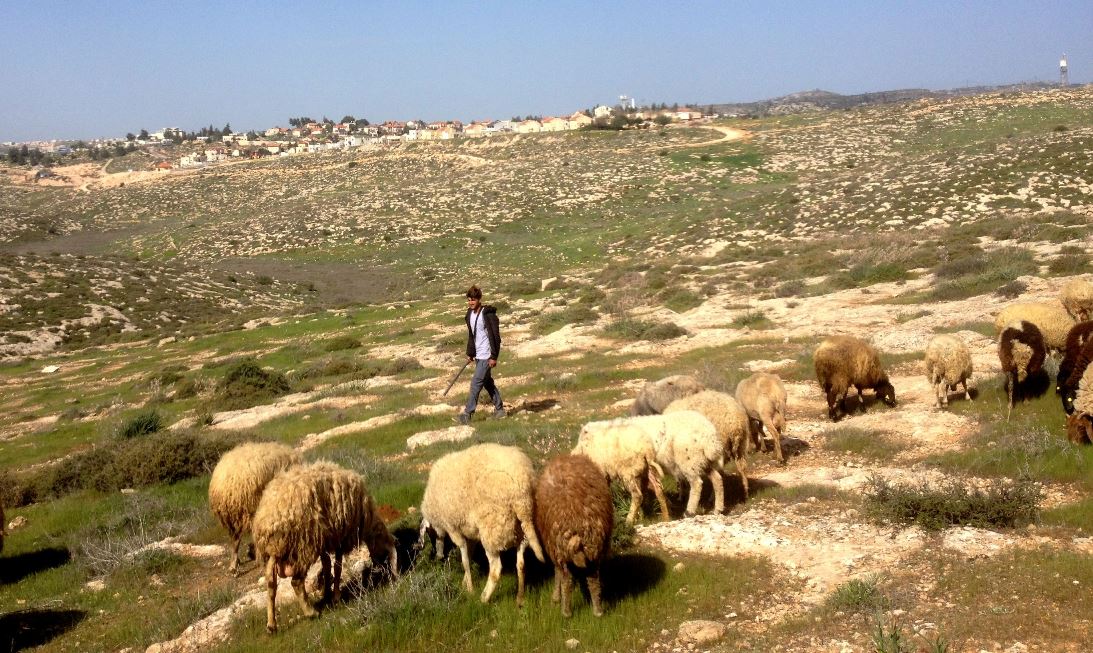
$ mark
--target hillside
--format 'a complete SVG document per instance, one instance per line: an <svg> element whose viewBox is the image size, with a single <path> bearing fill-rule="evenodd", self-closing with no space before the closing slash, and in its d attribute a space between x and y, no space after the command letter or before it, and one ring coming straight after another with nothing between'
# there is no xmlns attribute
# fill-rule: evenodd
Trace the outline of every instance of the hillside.
<svg viewBox="0 0 1093 653"><path fill-rule="evenodd" d="M1017 405L1008 421L992 316L1015 299L1056 302L1063 283L1091 275L1093 88L932 98L653 130L502 137L258 161L113 183L108 175L45 188L0 175L0 495L8 522L0 571L0 647L95 651L420 650L757 651L1081 651L1093 637L1093 447L1067 442L1060 402L1051 390ZM668 480L672 521L660 523L650 495L638 528L617 525L616 552L604 570L606 615L596 620L580 591L569 621L550 600L552 571L529 557L529 604L516 609L513 554L490 605L462 592L458 553L436 562L415 546L424 481L433 460L470 442L499 442L522 447L537 464L572 447L584 422L623 415L645 381L685 373L726 392L755 370L776 372L788 388L787 466L762 451L748 454L749 499L727 465L728 514L683 518L684 491ZM362 472L399 544L404 576L389 584L350 565L350 595L307 621L282 582L281 633L265 633L264 584L253 561L237 579L228 574L227 536L207 510L208 475L222 451L249 439L275 440ZM452 422L466 394L465 376L446 397L440 394L463 360L463 290L475 282L499 310L504 346L496 377L510 411L503 421L477 414L468 430ZM879 349L899 402L888 408L865 392L865 410L832 423L813 371L812 351L833 332L866 337ZM926 343L936 333L954 333L968 344L974 364L972 400L953 392L949 410L938 410L922 364ZM717 637L695 640L687 623L698 619ZM474 571L477 589L486 578L481 550ZM826 93L795 98L818 104Z"/></svg>

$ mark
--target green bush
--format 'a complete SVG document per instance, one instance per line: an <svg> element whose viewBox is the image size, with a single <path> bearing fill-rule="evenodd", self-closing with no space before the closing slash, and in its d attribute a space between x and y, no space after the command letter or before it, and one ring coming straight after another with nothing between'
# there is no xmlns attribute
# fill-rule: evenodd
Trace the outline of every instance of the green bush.
<svg viewBox="0 0 1093 653"><path fill-rule="evenodd" d="M541 314L531 328L531 333L536 336L543 336L558 330L568 324L581 324L595 321L599 315L585 304L578 304L563 310Z"/></svg>
<svg viewBox="0 0 1093 653"><path fill-rule="evenodd" d="M380 371L382 376L394 376L405 372L423 369L423 367L418 360L412 357L400 357L387 362L382 366Z"/></svg>
<svg viewBox="0 0 1093 653"><path fill-rule="evenodd" d="M798 279L783 282L774 289L774 296L781 298L800 296L804 291L806 287L805 281Z"/></svg>
<svg viewBox="0 0 1093 653"><path fill-rule="evenodd" d="M886 609L888 605L888 601L879 588L879 582L876 576L871 575L860 579L853 579L838 586L828 598L826 604L830 609L856 613L869 612Z"/></svg>
<svg viewBox="0 0 1093 653"><path fill-rule="evenodd" d="M1060 249L1059 255L1048 264L1048 269L1051 274L1062 275L1070 275L1081 274L1087 271L1089 265L1090 257L1083 249L1073 246L1066 246Z"/></svg>
<svg viewBox="0 0 1093 653"><path fill-rule="evenodd" d="M215 403L222 410L233 410L247 408L288 393L291 389L283 373L263 370L253 359L246 359L235 363L229 367L217 388Z"/></svg>
<svg viewBox="0 0 1093 653"><path fill-rule="evenodd" d="M998 480L993 481L984 489L970 489L959 481L954 480L932 487L926 482L916 485L895 484L878 477L872 477L866 491L869 513L882 522L919 526L927 530L941 530L952 525L962 525L982 528L1012 528L1031 522L1039 515L1040 489L1029 481L1010 482Z"/></svg>
<svg viewBox="0 0 1093 653"><path fill-rule="evenodd" d="M673 323L666 322L660 323L624 317L607 326L604 330L605 334L611 337L628 340L666 340L689 334L686 330Z"/></svg>
<svg viewBox="0 0 1093 653"><path fill-rule="evenodd" d="M129 439L146 435L157 432L163 427L164 423L163 417L154 409L141 411L121 424L117 431L118 438Z"/></svg>
<svg viewBox="0 0 1093 653"><path fill-rule="evenodd" d="M323 349L327 352L333 352L359 348L363 345L357 337L348 334L338 336L325 342Z"/></svg>

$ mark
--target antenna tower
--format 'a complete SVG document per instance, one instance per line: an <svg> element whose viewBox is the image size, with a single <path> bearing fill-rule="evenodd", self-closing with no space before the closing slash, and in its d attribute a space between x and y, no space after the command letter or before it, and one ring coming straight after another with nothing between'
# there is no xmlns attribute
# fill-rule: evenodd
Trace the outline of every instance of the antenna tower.
<svg viewBox="0 0 1093 653"><path fill-rule="evenodd" d="M1065 54L1065 52L1060 60L1059 69L1060 67L1060 87L1065 88L1069 87L1068 68L1067 59Z"/></svg>

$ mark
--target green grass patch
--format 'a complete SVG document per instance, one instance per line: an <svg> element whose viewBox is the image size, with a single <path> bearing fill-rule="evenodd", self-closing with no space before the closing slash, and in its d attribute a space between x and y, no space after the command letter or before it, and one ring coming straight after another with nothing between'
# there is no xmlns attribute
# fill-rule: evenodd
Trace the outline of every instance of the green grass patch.
<svg viewBox="0 0 1093 653"><path fill-rule="evenodd" d="M531 333L536 336L544 336L570 324L585 324L596 321L598 314L587 305L579 303L572 306L568 306L559 311L553 311L541 314L532 325Z"/></svg>
<svg viewBox="0 0 1093 653"><path fill-rule="evenodd" d="M624 340L667 340L687 335L688 331L670 322L657 322L624 317L613 322L603 329L606 336Z"/></svg>
<svg viewBox="0 0 1093 653"><path fill-rule="evenodd" d="M880 587L878 576L870 575L863 578L850 580L838 586L826 599L825 605L829 610L859 613L869 613L888 608L889 602Z"/></svg>
<svg viewBox="0 0 1093 653"><path fill-rule="evenodd" d="M236 410L250 407L286 394L290 391L290 385L282 373L275 371L268 371L259 366L253 359L245 359L229 366L215 391L215 405L222 410Z"/></svg>
<svg viewBox="0 0 1093 653"><path fill-rule="evenodd" d="M1041 494L1039 487L1028 481L993 481L984 489L971 489L956 479L932 485L925 481L916 485L903 485L873 476L865 492L868 513L882 523L916 525L927 530L938 531L950 526L970 526L982 528L1014 528L1034 521L1038 517Z"/></svg>
<svg viewBox="0 0 1093 653"><path fill-rule="evenodd" d="M889 435L882 431L862 429L850 426L840 426L826 432L823 448L836 453L850 453L876 460L888 461L907 448Z"/></svg>

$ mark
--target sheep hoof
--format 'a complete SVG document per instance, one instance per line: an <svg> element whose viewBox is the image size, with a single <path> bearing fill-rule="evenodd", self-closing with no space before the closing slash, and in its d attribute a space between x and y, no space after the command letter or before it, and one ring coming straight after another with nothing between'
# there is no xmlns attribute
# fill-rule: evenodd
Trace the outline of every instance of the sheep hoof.
<svg viewBox="0 0 1093 653"><path fill-rule="evenodd" d="M278 629L275 625L271 625L267 624L266 629L269 634L276 634Z"/></svg>
<svg viewBox="0 0 1093 653"><path fill-rule="evenodd" d="M694 517L698 514L697 513L689 511L685 511L685 516L686 518L690 518Z"/></svg>

